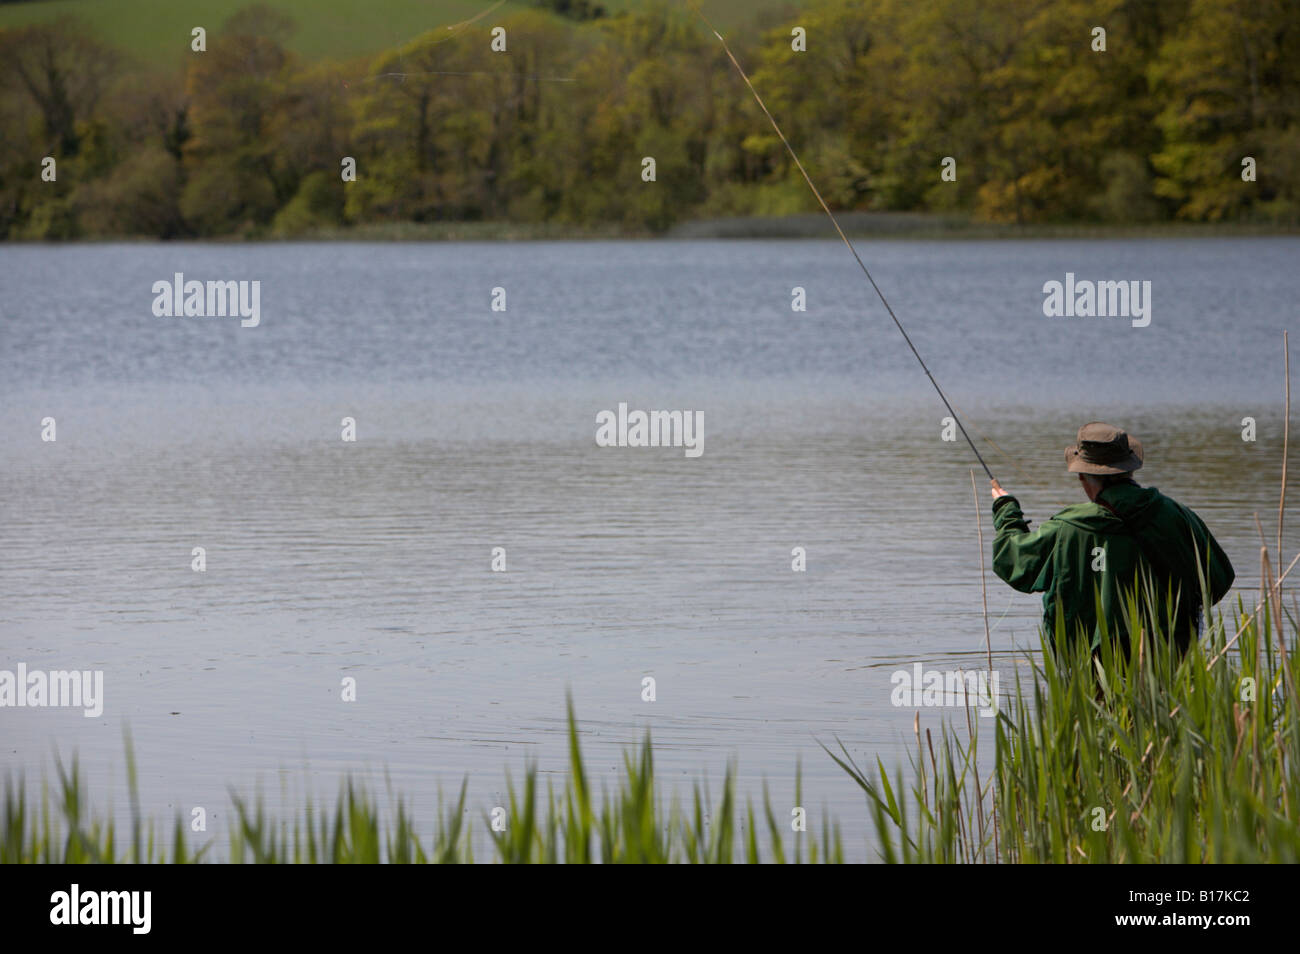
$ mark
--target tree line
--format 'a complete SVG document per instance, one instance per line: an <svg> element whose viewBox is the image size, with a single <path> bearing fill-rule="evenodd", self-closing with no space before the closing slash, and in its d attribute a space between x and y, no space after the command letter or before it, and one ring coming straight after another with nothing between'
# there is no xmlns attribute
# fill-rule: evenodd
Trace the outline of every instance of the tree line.
<svg viewBox="0 0 1300 954"><path fill-rule="evenodd" d="M710 32L683 6L653 3L633 12L576 17L557 3L429 33L375 57L349 62L303 61L287 49L295 24L273 8L255 5L234 15L196 52L179 36L186 66L173 72L137 66L74 20L61 20L0 31L0 236L15 240L118 236L179 237L270 237L382 222L501 221L659 231L691 218L804 213L816 208L797 170ZM799 9L736 28L728 40L833 209L946 213L1005 223L1300 222L1300 0L813 0ZM492 50L492 28L503 27L504 52ZM355 162L355 181L343 181L344 157ZM643 179L646 156L654 159L654 181Z"/></svg>

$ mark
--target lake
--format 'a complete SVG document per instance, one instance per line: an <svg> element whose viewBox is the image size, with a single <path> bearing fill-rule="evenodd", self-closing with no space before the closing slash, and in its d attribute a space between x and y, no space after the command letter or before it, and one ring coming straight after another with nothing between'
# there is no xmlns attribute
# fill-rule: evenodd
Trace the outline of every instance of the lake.
<svg viewBox="0 0 1300 954"><path fill-rule="evenodd" d="M985 638L973 466L986 554L991 540L987 482L964 442L943 440L945 409L848 252L838 241L9 245L0 254L0 434L1 438L0 668L103 670L104 715L86 719L78 709L0 708L2 770L36 781L75 751L100 803L124 811L123 728L135 739L143 808L165 819L205 806L209 834L224 845L231 786L295 805L304 789L331 797L346 771L408 796L429 833L439 791L452 798L466 774L476 826L531 758L547 776L565 768L564 695L572 692L590 771L607 786L620 770L622 749L652 732L660 780L684 799L705 775L716 788L732 760L744 793L760 798L765 780L781 817L792 803L797 763L811 828L828 812L840 822L849 858L872 856L864 798L818 746L840 739L861 764L906 762L915 710L890 704L894 671L983 666ZM1142 438L1148 464L1138 476L1200 512L1236 564L1240 594L1252 602L1260 579L1257 513L1271 542L1276 532L1284 408L1282 338L1300 297L1300 238L857 242L861 254L998 477L1037 522L1082 497L1061 453L1084 421L1108 419ZM187 280L260 282L260 320L155 316L153 287L180 272ZM597 446L597 414L620 407L700 413L704 448ZM1150 282L1150 319L1045 316L1044 285L1076 280ZM1040 597L1015 593L986 573L995 667L1007 685L1035 645ZM923 728L966 717L961 709L922 709ZM1286 558L1300 550L1300 514L1287 526ZM792 311L793 288L804 288L806 311Z"/></svg>

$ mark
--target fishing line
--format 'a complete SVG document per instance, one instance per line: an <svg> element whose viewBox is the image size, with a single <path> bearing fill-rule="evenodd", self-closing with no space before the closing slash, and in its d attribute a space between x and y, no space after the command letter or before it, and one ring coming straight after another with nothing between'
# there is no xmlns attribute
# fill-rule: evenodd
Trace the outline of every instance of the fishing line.
<svg viewBox="0 0 1300 954"><path fill-rule="evenodd" d="M996 482L991 471L974 443L969 436L961 420L921 356L860 256L845 234L803 165L721 34L713 27L694 0L689 0L691 6L718 39L731 62L742 78L793 160L816 198L830 219L840 237L851 252L895 324L966 440L989 479Z"/></svg>

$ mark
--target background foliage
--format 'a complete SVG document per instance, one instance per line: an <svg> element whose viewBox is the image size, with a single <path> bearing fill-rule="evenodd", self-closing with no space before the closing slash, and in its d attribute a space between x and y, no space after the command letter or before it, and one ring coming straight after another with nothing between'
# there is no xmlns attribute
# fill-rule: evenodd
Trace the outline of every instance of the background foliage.
<svg viewBox="0 0 1300 954"><path fill-rule="evenodd" d="M812 197L716 42L684 3L506 3L476 21L436 27L374 54L366 48L407 21L374 4L379 33L357 27L354 49L337 23L328 54L294 37L319 34L321 18L294 0L246 8L209 27L206 53L191 52L188 28L174 31L172 57L159 56L145 0L123 0L112 29L61 15L78 2L4 4L0 37L0 236L7 238L286 236L389 223L504 222L659 231L685 219L814 212ZM1167 220L1300 224L1300 0L876 0L816 0L797 6L724 4L718 23L828 199L838 209L940 213L995 223L1141 223ZM489 30L507 29L508 52L491 52ZM472 17L490 6L458 3L442 14ZM657 182L641 182L641 157L657 159ZM790 49L795 24L807 30L807 53ZM341 181L342 157L356 158L357 182ZM957 160L957 182L940 181L944 156ZM1094 26L1106 28L1106 53L1090 49ZM43 158L56 158L57 182L41 181ZM1257 182L1241 180L1243 157L1257 160Z"/></svg>

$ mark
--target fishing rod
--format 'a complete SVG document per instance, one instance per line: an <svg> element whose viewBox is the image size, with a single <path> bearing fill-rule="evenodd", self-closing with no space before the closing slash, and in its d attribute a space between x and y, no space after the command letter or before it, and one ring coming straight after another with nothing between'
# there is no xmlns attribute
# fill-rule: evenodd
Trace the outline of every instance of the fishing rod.
<svg viewBox="0 0 1300 954"><path fill-rule="evenodd" d="M860 256L841 228L837 220L808 174L802 163L764 103L723 37L712 25L694 0L689 0L691 6L708 28L718 39L731 62L742 78L793 160L816 198L830 219L840 237L851 252L947 409L988 477L996 485L997 481L947 398Z"/></svg>

